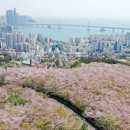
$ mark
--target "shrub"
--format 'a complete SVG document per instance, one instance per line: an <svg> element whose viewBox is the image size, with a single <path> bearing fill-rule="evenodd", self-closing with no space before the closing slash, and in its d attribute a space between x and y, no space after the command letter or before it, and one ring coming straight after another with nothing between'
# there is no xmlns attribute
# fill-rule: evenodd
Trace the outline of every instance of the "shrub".
<svg viewBox="0 0 130 130"><path fill-rule="evenodd" d="M94 57L90 56L92 57L81 57L72 64L71 63L71 68L74 68L80 66L81 63L90 64L88 63L95 62L103 62L109 64L118 64L116 63L125 64L112 58L106 57L101 58L103 57L99 58L101 57Z"/></svg>
<svg viewBox="0 0 130 130"><path fill-rule="evenodd" d="M103 93L99 90L97 90L93 92L97 95L101 95Z"/></svg>
<svg viewBox="0 0 130 130"><path fill-rule="evenodd" d="M35 124L38 129L43 130L49 130L49 125L42 120L40 119L39 119L35 121Z"/></svg>
<svg viewBox="0 0 130 130"><path fill-rule="evenodd" d="M105 86L105 88L112 89L113 87L113 86L109 84Z"/></svg>
<svg viewBox="0 0 130 130"><path fill-rule="evenodd" d="M42 92L44 95L46 92L46 91L44 87L45 86L40 86L42 85L38 86L35 88L37 92Z"/></svg>
<svg viewBox="0 0 130 130"><path fill-rule="evenodd" d="M87 124L83 122L83 123L80 130L88 130L88 125Z"/></svg>
<svg viewBox="0 0 130 130"><path fill-rule="evenodd" d="M130 90L128 90L128 94L130 95Z"/></svg>
<svg viewBox="0 0 130 130"><path fill-rule="evenodd" d="M20 93L25 89L21 87L15 87L17 88L13 88L12 91L15 93Z"/></svg>
<svg viewBox="0 0 130 130"><path fill-rule="evenodd" d="M96 119L96 124L101 128L105 130L122 130L121 125L121 120L117 117L113 115L107 114L109 115L106 115L99 119Z"/></svg>
<svg viewBox="0 0 130 130"><path fill-rule="evenodd" d="M68 92L64 92L64 99L65 101L69 101L70 103L69 93Z"/></svg>
<svg viewBox="0 0 130 130"><path fill-rule="evenodd" d="M27 129L29 129L30 130L31 126L32 125L28 122L23 122L22 124L22 128Z"/></svg>
<svg viewBox="0 0 130 130"><path fill-rule="evenodd" d="M63 125L62 123L62 126L58 126L57 130L67 130Z"/></svg>
<svg viewBox="0 0 130 130"><path fill-rule="evenodd" d="M82 122L79 118L78 120L78 118L75 114L75 117L71 117L71 119L74 123L72 126L72 128L78 128L76 127L81 128Z"/></svg>
<svg viewBox="0 0 130 130"><path fill-rule="evenodd" d="M1 119L0 121L0 130L5 130L4 127L4 123Z"/></svg>
<svg viewBox="0 0 130 130"><path fill-rule="evenodd" d="M5 105L4 100L0 100L0 109L4 109Z"/></svg>
<svg viewBox="0 0 130 130"><path fill-rule="evenodd" d="M83 113L86 109L86 105L84 104L82 104L84 103L80 101L75 99L75 103L77 108L79 108Z"/></svg>
<svg viewBox="0 0 130 130"><path fill-rule="evenodd" d="M2 67L4 61L4 63L9 63L12 59L12 57L7 54L3 54L5 55L0 55L0 64Z"/></svg>
<svg viewBox="0 0 130 130"><path fill-rule="evenodd" d="M44 85L45 84L38 83L32 79L25 79L27 80L23 80L23 81L17 84L21 85L24 89L25 87L34 89L38 92L46 93L46 91Z"/></svg>
<svg viewBox="0 0 130 130"><path fill-rule="evenodd" d="M65 116L66 118L68 114L67 111L62 107L60 106L56 108L55 113L58 113L60 116L65 118Z"/></svg>
<svg viewBox="0 0 130 130"><path fill-rule="evenodd" d="M5 81L5 76L4 75L0 75L0 84L3 84Z"/></svg>
<svg viewBox="0 0 130 130"><path fill-rule="evenodd" d="M47 98L47 95L45 93L41 92L38 93L38 94L43 97L46 98Z"/></svg>
<svg viewBox="0 0 130 130"><path fill-rule="evenodd" d="M3 61L7 63L11 61L12 59L13 58L9 55L4 55L4 60Z"/></svg>
<svg viewBox="0 0 130 130"><path fill-rule="evenodd" d="M70 68L75 68L79 66L80 64L80 62L78 61L76 61L72 64L71 64Z"/></svg>
<svg viewBox="0 0 130 130"><path fill-rule="evenodd" d="M101 61L105 63L111 64L115 64L120 63L114 59L110 58L102 58Z"/></svg>
<svg viewBox="0 0 130 130"><path fill-rule="evenodd" d="M25 80L21 83L22 87L26 87L34 89L35 88L35 84L32 79L28 79L26 80Z"/></svg>
<svg viewBox="0 0 130 130"><path fill-rule="evenodd" d="M9 95L7 99L8 101L14 105L25 105L25 104L27 101L19 95L14 93L13 93Z"/></svg>

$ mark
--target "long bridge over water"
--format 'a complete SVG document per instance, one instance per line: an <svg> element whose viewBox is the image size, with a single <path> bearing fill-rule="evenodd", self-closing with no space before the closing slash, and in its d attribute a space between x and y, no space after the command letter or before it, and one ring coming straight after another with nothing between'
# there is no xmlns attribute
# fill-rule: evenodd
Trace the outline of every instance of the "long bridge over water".
<svg viewBox="0 0 130 130"><path fill-rule="evenodd" d="M114 32L116 30L121 30L122 32L126 31L130 31L130 28L124 27L119 27L105 26L94 26L90 25L92 26L88 25L84 25L70 24L54 24L40 23L41 24L37 23L32 23L34 24L18 24L17 26L32 27L48 27L46 28L58 27L60 29L62 27L69 27L80 28L84 28L89 31L90 30L93 28L98 29L100 29L100 31L106 31L104 30L109 29L113 31Z"/></svg>

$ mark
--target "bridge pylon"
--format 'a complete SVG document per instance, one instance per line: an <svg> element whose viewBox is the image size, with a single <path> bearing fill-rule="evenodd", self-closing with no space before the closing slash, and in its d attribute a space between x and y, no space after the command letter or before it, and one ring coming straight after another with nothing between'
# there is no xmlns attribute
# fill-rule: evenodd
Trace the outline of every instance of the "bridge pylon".
<svg viewBox="0 0 130 130"><path fill-rule="evenodd" d="M101 27L100 30L101 32L105 32L105 28L103 27Z"/></svg>
<svg viewBox="0 0 130 130"><path fill-rule="evenodd" d="M113 27L112 32L115 33L115 29Z"/></svg>
<svg viewBox="0 0 130 130"><path fill-rule="evenodd" d="M124 33L124 29L122 27L122 33Z"/></svg>

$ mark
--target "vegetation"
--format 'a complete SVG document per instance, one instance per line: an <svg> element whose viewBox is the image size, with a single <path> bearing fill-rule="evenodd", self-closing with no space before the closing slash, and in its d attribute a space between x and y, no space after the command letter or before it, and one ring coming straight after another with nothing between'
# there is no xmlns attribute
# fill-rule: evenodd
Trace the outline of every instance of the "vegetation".
<svg viewBox="0 0 130 130"><path fill-rule="evenodd" d="M88 130L88 125L87 124L83 122L82 127L81 125L81 130Z"/></svg>
<svg viewBox="0 0 130 130"><path fill-rule="evenodd" d="M96 120L96 124L99 126L104 130L122 130L121 125L121 121L118 117L108 114L109 115L104 116L100 119L98 119Z"/></svg>
<svg viewBox="0 0 130 130"><path fill-rule="evenodd" d="M40 63L49 63L53 62L49 59L45 59L40 61L42 62Z"/></svg>
<svg viewBox="0 0 130 130"><path fill-rule="evenodd" d="M12 88L12 92L17 93L19 94L23 92L24 88L20 87L14 87L16 88Z"/></svg>
<svg viewBox="0 0 130 130"><path fill-rule="evenodd" d="M99 90L97 90L93 92L97 95L101 95L103 93Z"/></svg>
<svg viewBox="0 0 130 130"><path fill-rule="evenodd" d="M23 122L22 124L22 128L30 130L31 126L32 125L28 122Z"/></svg>
<svg viewBox="0 0 130 130"><path fill-rule="evenodd" d="M36 127L40 130L49 130L49 124L44 122L42 119L39 119L35 121L35 123Z"/></svg>
<svg viewBox="0 0 130 130"><path fill-rule="evenodd" d="M68 116L68 115L67 111L62 107L60 106L56 108L55 112L59 114L60 115L62 116L60 117L64 117L64 118Z"/></svg>
<svg viewBox="0 0 130 130"><path fill-rule="evenodd" d="M0 109L4 109L5 105L4 100L0 100Z"/></svg>
<svg viewBox="0 0 130 130"><path fill-rule="evenodd" d="M1 119L0 121L0 130L5 130L4 127L4 123Z"/></svg>
<svg viewBox="0 0 130 130"><path fill-rule="evenodd" d="M8 101L14 105L25 105L26 101L24 98L19 95L15 93L13 93L9 95L7 99L7 101Z"/></svg>
<svg viewBox="0 0 130 130"><path fill-rule="evenodd" d="M21 82L17 84L21 85L24 89L25 87L34 89L38 92L46 93L45 92L44 84L40 84L34 83L36 82L32 79L28 79L30 78L27 79L22 81L23 82Z"/></svg>
<svg viewBox="0 0 130 130"><path fill-rule="evenodd" d="M24 87L26 87L34 89L35 88L35 84L33 80L32 79L29 79L25 80L22 82L19 83L23 86L22 87L26 88Z"/></svg>
<svg viewBox="0 0 130 130"><path fill-rule="evenodd" d="M5 81L5 75L0 75L0 84L3 84Z"/></svg>
<svg viewBox="0 0 130 130"><path fill-rule="evenodd" d="M79 119L77 119L73 113L67 109L64 105L60 105L58 102L54 102L54 100L47 98L45 94L46 93L32 91L34 90L28 88L24 88L20 87L18 84L11 84L11 86L7 84L7 86L5 87L0 88L0 92L3 92L0 96L1 100L0 105L1 110L2 108L2 116L1 118L5 120L3 121L5 122L1 123L0 130L2 130L2 128L9 129L16 129L33 130L31 129L40 130L53 130L51 129L58 130L86 130L88 129L83 129L83 121ZM26 84L28 87L32 87L33 84L35 90L37 91L37 86L42 86L42 82L41 85L39 81L35 82L35 81L28 78L28 82L26 78L27 83L23 81L19 81L23 83L24 83L24 87L25 87ZM18 119L20 120L17 124L15 120L12 121L12 117L14 119ZM4 116L8 114L9 112L10 116ZM26 106L24 104L27 102ZM15 105L20 105L18 106L13 106ZM18 86L19 87L15 86L16 85L18 85ZM42 97L46 97L46 98L42 98Z"/></svg>
<svg viewBox="0 0 130 130"><path fill-rule="evenodd" d="M0 55L0 66L4 65L2 64L5 63L9 63L12 59L12 57L7 54L2 54L4 55Z"/></svg>
<svg viewBox="0 0 130 130"><path fill-rule="evenodd" d="M47 98L48 97L45 93L41 92L37 93L44 98Z"/></svg>
<svg viewBox="0 0 130 130"><path fill-rule="evenodd" d="M73 68L79 67L81 63L79 61L75 61L73 64L72 63L70 67Z"/></svg>
<svg viewBox="0 0 130 130"><path fill-rule="evenodd" d="M107 115L109 116L102 117L102 119L99 119L95 120L95 122L97 125L98 126L103 129L106 130L116 130L120 128L121 123L119 119L113 116ZM44 94L41 86L41 89L40 86L38 87L37 88L35 87L39 85L37 84L34 85L34 81L30 79L28 81L27 79L25 83L25 80L22 85L25 87L25 86L28 87L32 88L39 92L40 93ZM36 125L38 129L42 129L44 128L45 130L48 129L48 125L44 125L46 124L41 120L37 120L35 123L35 125ZM67 116L67 114L65 110L61 107L57 107L55 110L55 113L58 113L62 117L66 118ZM80 101L75 99L75 106L77 106L80 110L84 112L86 109L86 105L82 104L84 103ZM79 128L82 130L88 130L88 128L87 124L83 123L81 127ZM101 95L103 93L99 90L97 90L93 92L97 95ZM67 98L65 98L66 101L71 102L68 96ZM36 89L38 88L38 90Z"/></svg>
<svg viewBox="0 0 130 130"><path fill-rule="evenodd" d="M75 103L74 103L78 109L79 108L83 113L86 109L86 106L83 102L78 99L75 99ZM72 102L72 104L73 104L73 103Z"/></svg>
<svg viewBox="0 0 130 130"><path fill-rule="evenodd" d="M127 65L127 64L120 61L118 61L112 58L108 57L98 58L100 57L81 57L72 64L71 65L70 67L72 68L79 67L81 63L90 64L88 63L95 62L103 62L109 64L118 64L118 63Z"/></svg>

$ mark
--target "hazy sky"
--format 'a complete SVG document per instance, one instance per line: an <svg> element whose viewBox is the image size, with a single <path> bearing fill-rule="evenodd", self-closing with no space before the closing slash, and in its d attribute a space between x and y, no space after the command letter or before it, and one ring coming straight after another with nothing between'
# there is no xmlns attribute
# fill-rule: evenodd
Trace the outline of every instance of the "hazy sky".
<svg viewBox="0 0 130 130"><path fill-rule="evenodd" d="M130 19L130 0L0 0L0 15L6 14L5 13L7 9L11 9L15 7L20 14L21 14L40 17L72 17L91 18L125 18Z"/></svg>

